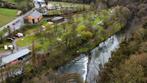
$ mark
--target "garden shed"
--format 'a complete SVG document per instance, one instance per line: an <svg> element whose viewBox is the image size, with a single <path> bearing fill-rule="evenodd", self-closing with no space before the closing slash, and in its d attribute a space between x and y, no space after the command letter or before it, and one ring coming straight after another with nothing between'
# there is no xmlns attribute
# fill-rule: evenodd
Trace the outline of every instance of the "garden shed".
<svg viewBox="0 0 147 83"><path fill-rule="evenodd" d="M43 17L43 16L39 11L35 10L34 11L25 17L25 21L32 24L38 23Z"/></svg>

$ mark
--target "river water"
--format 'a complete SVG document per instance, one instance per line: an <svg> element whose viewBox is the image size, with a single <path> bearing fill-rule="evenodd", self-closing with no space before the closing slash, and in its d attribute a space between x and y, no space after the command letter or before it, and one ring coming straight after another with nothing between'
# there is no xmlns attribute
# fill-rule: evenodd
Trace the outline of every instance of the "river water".
<svg viewBox="0 0 147 83"><path fill-rule="evenodd" d="M122 39L123 38L119 35L120 36L116 35L114 35L112 36L105 41L99 44L99 46L92 50L89 54L90 55L82 54L81 53L80 57L78 57L69 63L64 66L60 68L59 67L59 72L62 73L79 73L83 79L84 80L88 82L89 83L96 83L96 78L98 77L100 69L104 66L104 64L108 62L111 57L112 52L114 52L118 47L119 49L119 45Z"/></svg>

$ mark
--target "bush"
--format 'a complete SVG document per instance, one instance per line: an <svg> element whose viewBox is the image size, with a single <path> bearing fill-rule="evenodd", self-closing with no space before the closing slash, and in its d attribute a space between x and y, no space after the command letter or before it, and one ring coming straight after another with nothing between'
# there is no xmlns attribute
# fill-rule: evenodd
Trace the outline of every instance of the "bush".
<svg viewBox="0 0 147 83"><path fill-rule="evenodd" d="M81 32L86 30L87 29L85 25L79 25L76 30L78 33L82 33Z"/></svg>
<svg viewBox="0 0 147 83"><path fill-rule="evenodd" d="M93 37L93 34L89 31L82 31L81 34L82 38L86 40L87 40Z"/></svg>

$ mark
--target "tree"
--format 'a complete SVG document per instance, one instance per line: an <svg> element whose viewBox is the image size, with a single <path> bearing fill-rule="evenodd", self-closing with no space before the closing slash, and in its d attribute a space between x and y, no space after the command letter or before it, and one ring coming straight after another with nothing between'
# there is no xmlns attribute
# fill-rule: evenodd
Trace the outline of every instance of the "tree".
<svg viewBox="0 0 147 83"><path fill-rule="evenodd" d="M124 64L121 64L119 68L114 68L111 75L109 76L111 76L111 80L110 81L114 83L141 83L142 81L142 79L144 75L143 69L142 65L138 64L137 58L134 56L133 56L128 60L126 60Z"/></svg>
<svg viewBox="0 0 147 83"><path fill-rule="evenodd" d="M35 68L37 65L37 59L35 51L35 41L33 41L32 44L32 64Z"/></svg>
<svg viewBox="0 0 147 83"><path fill-rule="evenodd" d="M82 39L87 40L93 37L93 36L92 32L88 31L82 31L81 34Z"/></svg>
<svg viewBox="0 0 147 83"><path fill-rule="evenodd" d="M0 41L1 43L4 35L3 31L0 31Z"/></svg>
<svg viewBox="0 0 147 83"><path fill-rule="evenodd" d="M33 8L33 4L32 0L16 0L16 3L18 7L17 6L18 9L24 11L22 12L26 12L32 8Z"/></svg>
<svg viewBox="0 0 147 83"><path fill-rule="evenodd" d="M107 8L106 0L96 0L95 5L96 9L99 10Z"/></svg>

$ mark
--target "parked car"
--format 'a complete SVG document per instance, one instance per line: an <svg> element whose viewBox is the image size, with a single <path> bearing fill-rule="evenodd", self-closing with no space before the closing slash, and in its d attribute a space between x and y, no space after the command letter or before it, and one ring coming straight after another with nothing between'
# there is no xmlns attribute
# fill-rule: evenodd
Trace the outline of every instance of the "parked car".
<svg viewBox="0 0 147 83"><path fill-rule="evenodd" d="M16 36L17 37L19 38L24 37L23 33L17 33Z"/></svg>

